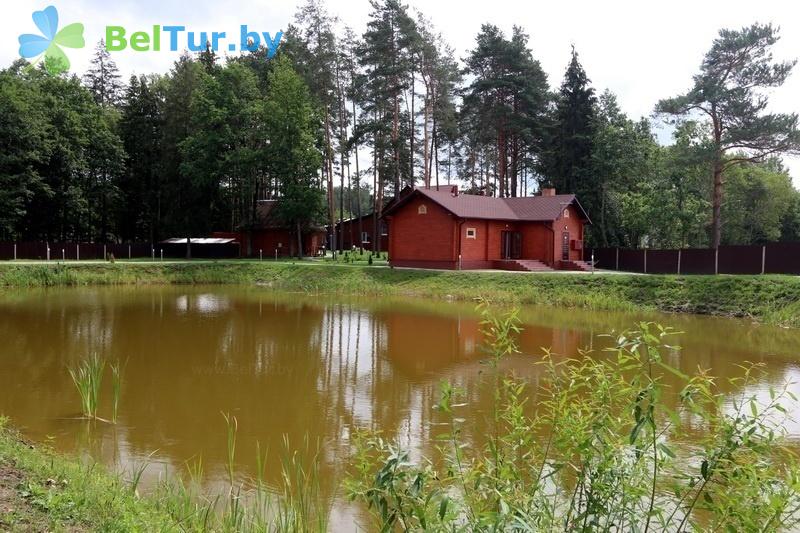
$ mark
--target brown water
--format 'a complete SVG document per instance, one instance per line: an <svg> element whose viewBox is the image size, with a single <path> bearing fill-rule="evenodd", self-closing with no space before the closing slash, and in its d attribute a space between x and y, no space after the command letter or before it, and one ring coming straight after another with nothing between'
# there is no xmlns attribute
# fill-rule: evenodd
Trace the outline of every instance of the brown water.
<svg viewBox="0 0 800 533"><path fill-rule="evenodd" d="M127 472L146 462L145 481L185 468L186 462L202 457L207 491L220 490L226 483L226 430L221 412L230 412L238 418L237 472L243 481L255 475L256 442L276 453L285 434L291 446L299 446L305 436L323 441L321 467L324 489L335 501L332 519L335 529L352 530L353 520L363 520L362 514L332 494L342 476L351 431L358 426L373 426L419 453L431 451L439 384L444 378L465 389L469 406L468 438L480 440L492 396L483 373L479 320L471 305L420 300L329 298L275 293L254 287L163 287L89 288L0 292L0 411L31 438L50 441L59 450L86 454ZM701 367L724 379L742 373L736 365L745 361L765 363L766 373L752 392L766 394L769 387L800 379L800 331L755 325L748 321L692 316L631 314L525 307L520 314L525 325L519 341L523 353L506 361L508 369L536 381L540 347L551 347L555 353L574 357L580 348L600 349L610 341L598 335L630 327L638 320L655 320L684 332L672 340L683 348L667 355L670 363L688 374ZM66 368L92 351L127 363L118 425L89 424L78 419L79 400ZM278 481L279 453L270 454L267 480ZM110 417L110 384L107 380L100 416ZM800 426L792 423L787 427L790 437L800 441Z"/></svg>

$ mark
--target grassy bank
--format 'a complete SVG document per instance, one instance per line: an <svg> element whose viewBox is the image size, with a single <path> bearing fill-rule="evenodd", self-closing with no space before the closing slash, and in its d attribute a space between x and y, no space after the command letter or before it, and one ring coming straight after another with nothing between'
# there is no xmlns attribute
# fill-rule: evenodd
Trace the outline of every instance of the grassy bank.
<svg viewBox="0 0 800 533"><path fill-rule="evenodd" d="M780 325L800 328L800 278L787 276L661 276L562 274L521 275L517 273L451 272L379 268L362 266L279 262L224 261L218 262L53 264L0 264L0 288L78 285L153 284L251 284L279 290L313 293L341 293L371 295L402 295L465 300L481 296L487 297L499 303L540 304L601 310L652 310L745 317Z"/></svg>
<svg viewBox="0 0 800 533"><path fill-rule="evenodd" d="M317 532L326 531L329 508L319 493L318 477L313 466L304 469L299 465L301 454L285 452L281 469L283 485L277 492L270 492L262 479L253 480L254 488L245 488L243 484L232 479L229 492L222 494L206 494L201 485L203 473L201 463L186 467L189 475L177 474L161 477L143 496L138 493L138 472L130 472L127 477L113 473L101 464L58 453L44 445L27 441L15 430L8 427L8 420L0 415L0 531L124 531L278 533L298 531Z"/></svg>
<svg viewBox="0 0 800 533"><path fill-rule="evenodd" d="M5 420L0 417L0 531L157 531L172 529L176 521L156 501L137 498L135 492L121 480L97 465L86 465L73 459L56 454L44 447L26 442L14 431L6 427Z"/></svg>

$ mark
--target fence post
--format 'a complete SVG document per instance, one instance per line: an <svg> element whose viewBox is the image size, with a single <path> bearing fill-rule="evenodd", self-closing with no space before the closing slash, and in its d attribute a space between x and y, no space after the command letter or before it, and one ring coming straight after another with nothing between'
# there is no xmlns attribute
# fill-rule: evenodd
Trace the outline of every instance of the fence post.
<svg viewBox="0 0 800 533"><path fill-rule="evenodd" d="M618 246L615 250L616 257L615 258L615 270L619 271L619 249Z"/></svg>
<svg viewBox="0 0 800 533"><path fill-rule="evenodd" d="M645 248L644 251L644 273L647 273L647 248Z"/></svg>
<svg viewBox="0 0 800 533"><path fill-rule="evenodd" d="M765 274L765 263L766 247L764 244L762 247L762 252L761 271L761 275Z"/></svg>
<svg viewBox="0 0 800 533"><path fill-rule="evenodd" d="M46 256L48 263L50 260L50 251L49 242L46 246Z"/></svg>
<svg viewBox="0 0 800 533"><path fill-rule="evenodd" d="M103 246L103 260L107 260L108 255L107 254L107 248L105 243Z"/></svg>
<svg viewBox="0 0 800 533"><path fill-rule="evenodd" d="M715 248L715 275L718 275L718 248L719 247Z"/></svg>
<svg viewBox="0 0 800 533"><path fill-rule="evenodd" d="M261 261L263 261L263 249L259 249L260 262Z"/></svg>
<svg viewBox="0 0 800 533"><path fill-rule="evenodd" d="M681 271L681 249L678 249L677 262L677 274L680 275Z"/></svg>
<svg viewBox="0 0 800 533"><path fill-rule="evenodd" d="M130 260L132 258L131 255L131 246L129 243L128 248L128 259Z"/></svg>
<svg viewBox="0 0 800 533"><path fill-rule="evenodd" d="M164 248L160 249L160 261L163 262L163 249Z"/></svg>
<svg viewBox="0 0 800 533"><path fill-rule="evenodd" d="M17 260L17 245L18 244L14 243L13 248L14 260Z"/></svg>
<svg viewBox="0 0 800 533"><path fill-rule="evenodd" d="M155 257L154 252L154 247L155 246L151 245L151 259L153 262Z"/></svg>
<svg viewBox="0 0 800 533"><path fill-rule="evenodd" d="M78 261L80 260L79 245L80 244L76 244L76 261Z"/></svg>

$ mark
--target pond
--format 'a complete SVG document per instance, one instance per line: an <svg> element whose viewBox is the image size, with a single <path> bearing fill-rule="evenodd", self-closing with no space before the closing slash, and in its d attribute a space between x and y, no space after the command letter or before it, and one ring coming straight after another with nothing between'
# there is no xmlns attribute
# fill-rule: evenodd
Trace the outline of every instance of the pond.
<svg viewBox="0 0 800 533"><path fill-rule="evenodd" d="M335 489L344 474L353 428L374 427L413 450L416 457L433 450L439 383L446 379L465 390L468 404L467 439L480 443L492 400L479 327L480 319L472 304L405 299L326 297L276 293L260 287L162 287L80 288L0 292L0 411L30 438L50 442L56 449L92 457L130 475L145 464L144 483L186 470L187 464L202 458L205 489L212 492L227 488L227 436L223 413L233 414L238 422L236 472L242 483L255 477L257 446L269 450L266 481L278 482L283 438L296 448L307 438L320 443L323 492L335 502L331 519L334 528L352 530L353 521L365 521L362 511L351 506ZM671 342L682 347L665 355L669 363L690 375L700 367L723 379L739 375L744 361L763 363L765 371L752 392L767 394L769 387L800 380L800 331L757 325L749 321L684 315L609 313L570 309L527 307L520 310L524 329L519 338L521 353L505 361L503 367L534 382L539 378L542 347L550 347L557 357L576 356L582 348L600 351L613 341L603 334L633 327L638 320L654 320L680 331ZM80 402L67 368L91 353L126 364L118 424L91 424L79 419ZM99 414L108 416L111 409L110 381L107 375ZM790 438L800 441L800 425L787 426ZM677 389L677 378L664 376ZM732 395L734 386L722 385Z"/></svg>

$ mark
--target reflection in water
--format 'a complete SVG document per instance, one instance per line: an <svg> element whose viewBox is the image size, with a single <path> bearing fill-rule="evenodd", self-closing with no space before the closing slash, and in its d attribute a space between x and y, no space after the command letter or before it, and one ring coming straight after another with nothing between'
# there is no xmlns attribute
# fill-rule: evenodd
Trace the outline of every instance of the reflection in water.
<svg viewBox="0 0 800 533"><path fill-rule="evenodd" d="M267 479L277 483L282 435L299 444L307 436L322 443L324 488L331 495L340 478L353 427L374 427L418 452L431 453L439 382L446 378L466 391L470 418L466 436L478 443L485 432L492 394L484 375L478 317L471 305L402 300L320 299L241 288L158 287L154 288L91 288L26 291L0 295L0 410L34 439L51 437L56 448L85 453L128 471L147 459L156 463L146 471L151 478L182 468L185 462L201 455L210 489L225 481L226 441L222 411L239 418L238 470L242 480L254 476L256 443L271 450ZM536 308L522 310L521 354L504 361L504 368L537 383L541 347L551 347L557 358L576 357L581 349L594 349L597 355L613 341L602 334L631 327L637 320L656 320L683 332L673 340L683 348L665 354L666 361L688 374L701 367L724 379L741 374L738 362L764 362L766 372L751 392L761 396L800 375L796 354L800 332L753 325L744 321L669 315L650 316ZM92 351L126 363L119 425L93 425L73 419L79 411L78 396L65 368ZM107 383L100 414L110 412L111 397ZM786 426L794 438L800 437L800 427L795 423ZM664 377L676 392L680 385L671 375Z"/></svg>

